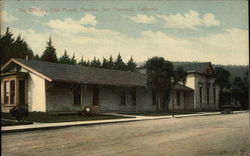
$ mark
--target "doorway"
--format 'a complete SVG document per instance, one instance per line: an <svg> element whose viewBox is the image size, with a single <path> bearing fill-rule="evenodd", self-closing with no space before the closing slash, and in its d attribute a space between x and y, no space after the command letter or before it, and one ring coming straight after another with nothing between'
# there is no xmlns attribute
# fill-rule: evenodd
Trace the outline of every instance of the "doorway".
<svg viewBox="0 0 250 156"><path fill-rule="evenodd" d="M92 95L92 105L97 106L99 106L99 87L97 86L93 86Z"/></svg>

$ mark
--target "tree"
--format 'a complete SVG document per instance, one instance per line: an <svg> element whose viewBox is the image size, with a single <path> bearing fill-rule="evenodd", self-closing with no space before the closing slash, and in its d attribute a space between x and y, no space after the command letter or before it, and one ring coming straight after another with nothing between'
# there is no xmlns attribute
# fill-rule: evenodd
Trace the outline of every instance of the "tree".
<svg viewBox="0 0 250 156"><path fill-rule="evenodd" d="M174 72L174 79L176 83L180 82L185 85L186 81L187 73L183 68L184 67L178 67Z"/></svg>
<svg viewBox="0 0 250 156"><path fill-rule="evenodd" d="M161 105L157 105L157 109L160 109L167 110L170 99L171 79L171 78L173 75L173 67L172 63L166 60L162 57L153 57L146 62L145 66L147 70L147 84L148 86L156 96L159 101L163 101L159 104Z"/></svg>
<svg viewBox="0 0 250 156"><path fill-rule="evenodd" d="M132 55L130 59L127 63L127 70L130 71L135 71L136 67L136 64L133 58L132 59Z"/></svg>
<svg viewBox="0 0 250 156"><path fill-rule="evenodd" d="M75 58L75 54L73 54L72 58L70 60L70 64L71 64L75 65L77 61Z"/></svg>
<svg viewBox="0 0 250 156"><path fill-rule="evenodd" d="M107 59L103 57L102 66L102 68L108 69L109 66L108 61Z"/></svg>
<svg viewBox="0 0 250 156"><path fill-rule="evenodd" d="M123 61L121 56L120 53L119 53L116 60L114 64L114 69L117 70L126 70L126 65Z"/></svg>
<svg viewBox="0 0 250 156"><path fill-rule="evenodd" d="M9 31L9 26L6 30L5 35L1 36L0 41L1 57L1 65L5 64L8 60L14 56L12 53L13 45L13 44L15 40L12 36L14 35Z"/></svg>
<svg viewBox="0 0 250 156"><path fill-rule="evenodd" d="M230 82L229 77L230 79L230 73L228 71L221 67L216 67L215 70L215 81L220 87L221 92L223 89L223 88L228 87L230 87Z"/></svg>
<svg viewBox="0 0 250 156"><path fill-rule="evenodd" d="M28 45L24 39L22 39L20 35L15 39L14 40L13 35L10 31L8 27L6 30L6 33L2 36L0 37L0 41L1 59L1 65L5 64L9 59L14 58L26 58L27 55L29 59L33 59L34 57L33 51L30 49Z"/></svg>
<svg viewBox="0 0 250 156"><path fill-rule="evenodd" d="M11 116L17 118L15 119L19 121L17 122L19 122L24 119L24 118L28 116L29 112L27 108L23 106L17 106L13 107L11 110L10 108L10 112L9 112Z"/></svg>
<svg viewBox="0 0 250 156"><path fill-rule="evenodd" d="M236 100L240 102L241 108L246 109L248 109L248 103L249 99L248 94L249 93L248 88L248 72L246 72L243 78L241 77L235 77L232 83L232 92Z"/></svg>
<svg viewBox="0 0 250 156"><path fill-rule="evenodd" d="M13 49L12 51L15 57L18 58L26 58L27 55L29 59L33 59L34 57L34 55L32 51L28 46L26 42L22 39L20 35L16 38L16 39L14 43L13 44Z"/></svg>
<svg viewBox="0 0 250 156"><path fill-rule="evenodd" d="M88 61L84 61L83 57L82 57L78 64L82 65L83 66L90 66L89 59Z"/></svg>
<svg viewBox="0 0 250 156"><path fill-rule="evenodd" d="M90 66L95 67L101 67L101 64L98 58L97 60L95 56L94 59L91 61Z"/></svg>
<svg viewBox="0 0 250 156"><path fill-rule="evenodd" d="M52 40L50 35L49 40L47 43L47 44L46 48L41 57L41 60L51 62L58 62L56 51L56 50L52 44Z"/></svg>
<svg viewBox="0 0 250 156"><path fill-rule="evenodd" d="M71 64L71 60L68 54L67 55L67 51L65 50L63 55L59 58L59 63L66 64Z"/></svg>
<svg viewBox="0 0 250 156"><path fill-rule="evenodd" d="M36 60L40 60L40 58L38 54L36 54L34 58Z"/></svg>
<svg viewBox="0 0 250 156"><path fill-rule="evenodd" d="M106 66L107 69L114 69L114 63L113 58L114 57L110 56Z"/></svg>

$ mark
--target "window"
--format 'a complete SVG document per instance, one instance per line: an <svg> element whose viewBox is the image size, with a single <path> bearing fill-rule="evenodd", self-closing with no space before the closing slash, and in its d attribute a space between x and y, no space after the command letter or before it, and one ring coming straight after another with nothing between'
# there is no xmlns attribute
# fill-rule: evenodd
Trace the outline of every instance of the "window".
<svg viewBox="0 0 250 156"><path fill-rule="evenodd" d="M177 91L176 95L177 101L177 105L180 105L180 91Z"/></svg>
<svg viewBox="0 0 250 156"><path fill-rule="evenodd" d="M202 103L202 86L201 84L199 88L200 98L200 103Z"/></svg>
<svg viewBox="0 0 250 156"><path fill-rule="evenodd" d="M183 97L184 107L186 103L186 101L185 103L186 99L186 94L187 93L183 92Z"/></svg>
<svg viewBox="0 0 250 156"><path fill-rule="evenodd" d="M19 104L24 105L25 103L25 80L19 80Z"/></svg>
<svg viewBox="0 0 250 156"><path fill-rule="evenodd" d="M14 104L15 102L15 80L11 80L10 83L10 104Z"/></svg>
<svg viewBox="0 0 250 156"><path fill-rule="evenodd" d="M213 91L214 97L214 104L216 104L216 89L214 87Z"/></svg>
<svg viewBox="0 0 250 156"><path fill-rule="evenodd" d="M80 105L81 103L81 85L77 84L78 85L74 85L73 95L74 93L73 97L74 95L74 103L73 101L74 105Z"/></svg>
<svg viewBox="0 0 250 156"><path fill-rule="evenodd" d="M99 104L99 87L97 86L93 86L93 94L92 99L93 97L92 101L93 99L93 105L94 105L98 106Z"/></svg>
<svg viewBox="0 0 250 156"><path fill-rule="evenodd" d="M132 88L132 105L136 105L136 88Z"/></svg>
<svg viewBox="0 0 250 156"><path fill-rule="evenodd" d="M7 104L9 103L9 95L10 97L9 93L10 95L9 81L4 81L4 103Z"/></svg>
<svg viewBox="0 0 250 156"><path fill-rule="evenodd" d="M207 88L207 105L209 105L209 92L210 88L208 86Z"/></svg>
<svg viewBox="0 0 250 156"><path fill-rule="evenodd" d="M125 88L123 88L120 93L120 99L121 99L120 103L121 105L125 105L126 101L126 97L125 93L126 95Z"/></svg>

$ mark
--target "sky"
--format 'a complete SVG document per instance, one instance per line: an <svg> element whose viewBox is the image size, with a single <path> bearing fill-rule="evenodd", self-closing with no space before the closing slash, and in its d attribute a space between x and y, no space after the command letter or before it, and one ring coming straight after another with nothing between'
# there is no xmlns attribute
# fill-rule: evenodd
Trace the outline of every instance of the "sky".
<svg viewBox="0 0 250 156"><path fill-rule="evenodd" d="M136 62L142 62L154 56L160 56L170 61L189 61L210 62L217 64L247 65L249 48L248 43L248 2L244 0L199 1L195 0L189 1L174 0L168 1L113 1L109 0L105 1L50 1L2 1L1 6L1 34L5 33L7 26L16 38L19 34L23 37L35 54L42 55L50 35L57 52L59 58L66 50L71 57L74 53L78 60L82 58L92 60L95 56L102 60L103 57L108 58L111 54L115 59L119 52L125 62L132 56Z"/></svg>

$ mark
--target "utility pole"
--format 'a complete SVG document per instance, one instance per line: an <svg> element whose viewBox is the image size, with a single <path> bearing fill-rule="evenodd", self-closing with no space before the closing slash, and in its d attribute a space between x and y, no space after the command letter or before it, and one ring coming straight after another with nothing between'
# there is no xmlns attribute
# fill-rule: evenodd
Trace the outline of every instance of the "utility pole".
<svg viewBox="0 0 250 156"><path fill-rule="evenodd" d="M175 82L174 77L171 78L172 88L172 116L174 119L174 100L175 102L174 93L174 88Z"/></svg>

